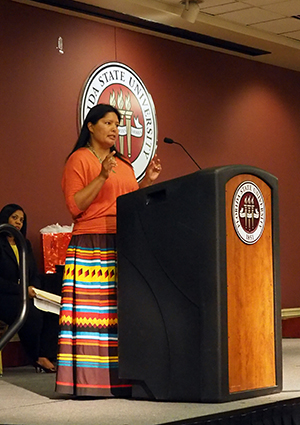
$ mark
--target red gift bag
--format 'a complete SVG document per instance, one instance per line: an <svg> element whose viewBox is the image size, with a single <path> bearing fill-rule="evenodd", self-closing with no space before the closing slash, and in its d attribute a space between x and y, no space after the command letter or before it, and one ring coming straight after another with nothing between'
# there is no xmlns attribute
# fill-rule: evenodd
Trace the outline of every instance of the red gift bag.
<svg viewBox="0 0 300 425"><path fill-rule="evenodd" d="M44 273L56 273L55 265L65 265L66 253L71 237L72 233L68 232L69 233L43 233L42 236L43 256L44 262Z"/></svg>

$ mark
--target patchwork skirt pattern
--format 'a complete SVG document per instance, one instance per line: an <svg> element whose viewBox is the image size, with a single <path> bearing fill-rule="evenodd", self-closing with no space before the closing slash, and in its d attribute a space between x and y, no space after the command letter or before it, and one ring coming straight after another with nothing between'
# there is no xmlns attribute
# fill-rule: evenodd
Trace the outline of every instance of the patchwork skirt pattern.
<svg viewBox="0 0 300 425"><path fill-rule="evenodd" d="M56 392L81 396L108 396L126 397L130 396L131 387L129 383L118 378L118 323L117 312L116 239L115 235L105 235L94 234L90 235L73 235L67 252L62 291L62 302L60 316L60 323L59 346L57 361L57 370Z"/></svg>

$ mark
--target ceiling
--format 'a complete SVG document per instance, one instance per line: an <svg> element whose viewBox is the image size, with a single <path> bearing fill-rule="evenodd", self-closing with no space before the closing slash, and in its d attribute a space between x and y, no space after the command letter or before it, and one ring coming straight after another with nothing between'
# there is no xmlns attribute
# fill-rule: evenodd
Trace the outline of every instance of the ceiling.
<svg viewBox="0 0 300 425"><path fill-rule="evenodd" d="M227 0L204 0L197 4L192 4L194 0L187 5L183 4L180 0L79 0L12 0L41 7L49 8L86 17L90 19L105 21L109 20L118 25L156 34L160 36L207 48L290 69L300 71L300 0L245 0L241 1ZM193 8L200 8L195 22L189 22L181 16L184 9Z"/></svg>

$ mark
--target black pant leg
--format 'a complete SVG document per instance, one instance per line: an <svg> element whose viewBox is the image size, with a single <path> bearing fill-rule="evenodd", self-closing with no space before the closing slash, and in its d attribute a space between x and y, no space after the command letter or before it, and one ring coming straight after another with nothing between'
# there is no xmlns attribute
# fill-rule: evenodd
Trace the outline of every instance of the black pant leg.
<svg viewBox="0 0 300 425"><path fill-rule="evenodd" d="M40 349L40 338L43 322L43 313L34 307L32 300L29 300L28 307L28 314L25 322L21 329L18 332L20 340L28 356L34 361L38 360ZM9 325L12 325L16 319L20 311L22 303L19 295L11 294L0 294L0 319Z"/></svg>
<svg viewBox="0 0 300 425"><path fill-rule="evenodd" d="M27 318L22 328L18 332L21 342L30 358L35 361L40 357L40 353L41 335L43 323L43 312L35 307L32 300L29 300L29 309Z"/></svg>
<svg viewBox="0 0 300 425"><path fill-rule="evenodd" d="M59 316L55 314L51 313L43 312L43 325L41 334L40 355L42 357L46 357L53 361L56 360L57 354L58 343L59 323Z"/></svg>

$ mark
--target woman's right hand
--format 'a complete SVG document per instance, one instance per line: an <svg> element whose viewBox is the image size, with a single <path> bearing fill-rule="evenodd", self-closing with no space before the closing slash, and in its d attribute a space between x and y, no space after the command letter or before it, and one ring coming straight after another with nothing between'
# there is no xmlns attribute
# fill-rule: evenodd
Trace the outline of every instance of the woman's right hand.
<svg viewBox="0 0 300 425"><path fill-rule="evenodd" d="M116 160L114 156L116 152L117 151L111 151L102 162L102 168L100 174L101 175L105 178L107 179L110 173L113 172L115 173L116 172L112 169L117 166Z"/></svg>

